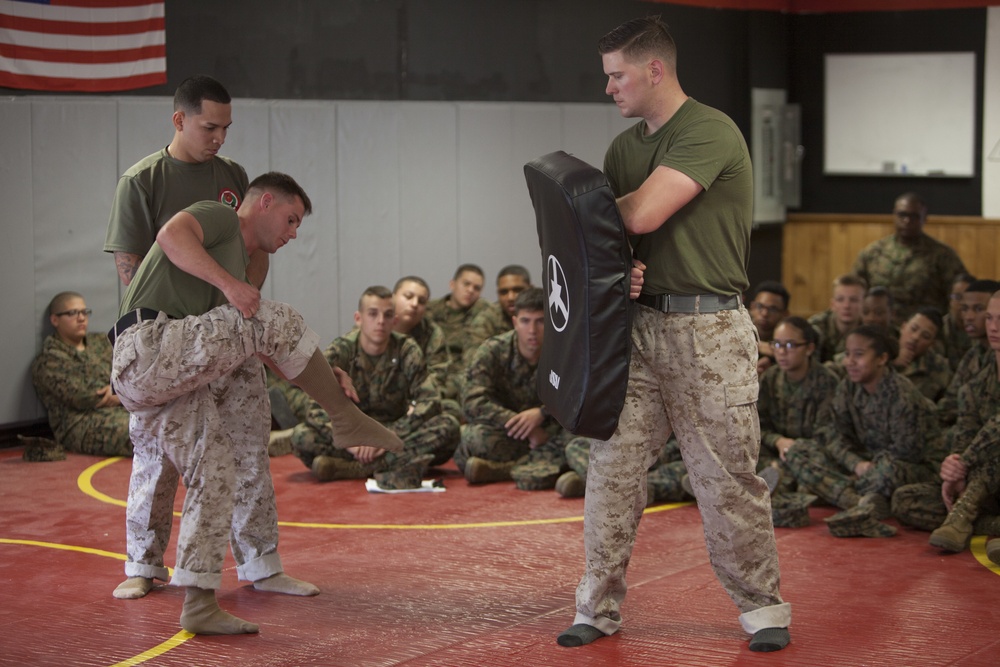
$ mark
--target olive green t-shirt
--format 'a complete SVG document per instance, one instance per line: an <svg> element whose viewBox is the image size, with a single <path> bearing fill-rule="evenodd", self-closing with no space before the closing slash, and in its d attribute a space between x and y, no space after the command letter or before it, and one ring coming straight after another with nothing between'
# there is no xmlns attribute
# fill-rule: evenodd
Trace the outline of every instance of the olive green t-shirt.
<svg viewBox="0 0 1000 667"><path fill-rule="evenodd" d="M745 140L734 122L723 113L689 98L665 125L649 136L645 136L646 122L642 121L616 136L605 155L604 171L617 198L637 190L656 167L663 165L680 171L702 185L703 191L654 231L629 237L636 257L646 264L643 292L649 294L702 294L739 295L749 287L746 271L752 223L753 180L751 163Z"/></svg>
<svg viewBox="0 0 1000 667"><path fill-rule="evenodd" d="M200 315L228 301L223 293L212 285L180 269L169 260L158 243L154 243L140 265L122 300L119 317L132 310L141 307L162 311L175 318L181 318L191 315ZM246 269L249 259L241 232L237 213L229 205L207 200L187 207L184 211L194 216L200 224L204 233L203 245L211 257L232 275L246 281Z"/></svg>

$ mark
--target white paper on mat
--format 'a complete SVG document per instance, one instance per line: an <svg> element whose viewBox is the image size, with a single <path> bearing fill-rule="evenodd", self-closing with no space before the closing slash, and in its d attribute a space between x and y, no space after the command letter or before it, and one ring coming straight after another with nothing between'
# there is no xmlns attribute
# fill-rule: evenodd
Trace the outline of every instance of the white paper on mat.
<svg viewBox="0 0 1000 667"><path fill-rule="evenodd" d="M420 487L408 489L384 489L378 486L377 481L369 477L365 484L367 491L371 493L397 494L401 493L442 492L446 491L446 489L440 480L423 480Z"/></svg>

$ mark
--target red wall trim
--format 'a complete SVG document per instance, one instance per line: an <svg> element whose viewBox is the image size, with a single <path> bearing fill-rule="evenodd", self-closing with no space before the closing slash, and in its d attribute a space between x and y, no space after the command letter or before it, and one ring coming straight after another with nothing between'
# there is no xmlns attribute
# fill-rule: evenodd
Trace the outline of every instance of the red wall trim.
<svg viewBox="0 0 1000 667"><path fill-rule="evenodd" d="M721 9L764 10L798 13L883 11L928 10L971 8L1000 6L1000 0L653 0L662 3Z"/></svg>

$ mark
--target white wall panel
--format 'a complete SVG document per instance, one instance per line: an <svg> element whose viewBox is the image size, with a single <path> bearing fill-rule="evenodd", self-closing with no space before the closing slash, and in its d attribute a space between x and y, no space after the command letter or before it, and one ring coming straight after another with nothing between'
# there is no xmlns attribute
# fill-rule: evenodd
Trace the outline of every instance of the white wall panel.
<svg viewBox="0 0 1000 667"><path fill-rule="evenodd" d="M263 100L233 99L232 106L232 114L233 122L228 132L226 141L220 153L235 160L244 167L250 180L270 170L269 136L270 130L270 102Z"/></svg>
<svg viewBox="0 0 1000 667"><path fill-rule="evenodd" d="M339 295L337 290L339 261L336 185L336 107L332 103L284 101L274 103L271 109L271 168L291 175L305 190L313 204L313 213L305 218L296 238L271 257L271 268L264 292L270 298L289 303L298 309L312 328L319 333L324 344L341 334L346 324L340 319Z"/></svg>
<svg viewBox="0 0 1000 667"><path fill-rule="evenodd" d="M340 261L339 289L341 321L345 331L353 325L353 317L360 294L368 286L381 284L391 288L391 283L396 279L400 264L400 204L399 137L400 105L392 103L347 103L338 103L337 124L337 184Z"/></svg>
<svg viewBox="0 0 1000 667"><path fill-rule="evenodd" d="M0 424L39 419L43 413L32 388L29 369L31 361L40 349L40 337L36 334L41 328L42 316L37 307L34 288L35 282L33 212L32 199L31 102L24 99L8 99L0 102L0 196L5 203L2 220L4 241L0 246L0 279L5 287L0 292L0 308L2 312L2 334L5 341L4 352L0 357L0 376L7 380L0 385Z"/></svg>
<svg viewBox="0 0 1000 667"><path fill-rule="evenodd" d="M172 122L173 104L172 97L130 97L117 100L118 149L118 171L119 175L141 159L162 149L170 143L174 134Z"/></svg>
<svg viewBox="0 0 1000 667"><path fill-rule="evenodd" d="M459 255L458 236L458 160L456 122L457 106L452 103L406 103L400 109L398 137L400 188L400 245L401 263L391 282L405 275L417 275L426 280L431 289L432 298L444 296L456 267L463 261Z"/></svg>

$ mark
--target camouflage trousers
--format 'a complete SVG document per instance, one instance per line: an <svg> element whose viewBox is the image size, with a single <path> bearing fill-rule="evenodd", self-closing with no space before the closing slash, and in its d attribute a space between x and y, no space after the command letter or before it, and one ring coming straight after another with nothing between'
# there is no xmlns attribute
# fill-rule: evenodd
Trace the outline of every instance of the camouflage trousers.
<svg viewBox="0 0 1000 667"><path fill-rule="evenodd" d="M269 390L276 387L284 397L290 409L296 418L301 422L305 422L314 403L313 399L305 392L290 382L282 379L268 371L267 380L267 385Z"/></svg>
<svg viewBox="0 0 1000 667"><path fill-rule="evenodd" d="M678 502L689 499L681 484L681 480L688 473L681 458L676 439L671 438L661 450L656 462L647 472L647 498L653 502ZM576 437L568 442L565 449L567 465L586 482L590 457L590 438Z"/></svg>
<svg viewBox="0 0 1000 667"><path fill-rule="evenodd" d="M852 503L845 501L854 494L848 492L852 490L858 495L877 493L889 500L897 488L909 484L930 481L935 477L929 466L895 459L885 453L878 453L872 459L873 466L859 477L847 471L827 453L821 445L810 439L799 439L786 455L786 465L799 486L830 504L847 510Z"/></svg>
<svg viewBox="0 0 1000 667"><path fill-rule="evenodd" d="M433 456L429 466L439 466L451 459L459 442L460 428L458 420L451 414L440 413L405 431L393 427L391 423L382 424L397 434L404 442L404 449L398 453L388 451L369 466L365 467L364 475L396 469L409 463L414 459L426 455ZM315 456L329 456L351 460L355 459L350 452L335 447L328 413L314 401L304 423L296 426L293 430L291 438L293 452L310 468Z"/></svg>
<svg viewBox="0 0 1000 667"><path fill-rule="evenodd" d="M59 442L69 451L84 454L98 456L118 456L129 457L133 455L133 446L129 436L129 412L120 406L94 409L78 421Z"/></svg>
<svg viewBox="0 0 1000 667"><path fill-rule="evenodd" d="M591 625L610 635L621 625L620 605L626 595L626 572L647 498L646 475L671 432L676 434L702 518L708 554L715 574L740 611L740 624L749 634L766 627L788 627L791 607L780 598L778 561L767 484L755 474L760 437L756 406L758 383L756 374L757 346L755 331L745 308L711 314L666 314L637 305L632 333L633 344L626 401L615 434L607 441L591 441L584 518L585 573L576 591L576 622Z"/></svg>
<svg viewBox="0 0 1000 667"><path fill-rule="evenodd" d="M555 481L559 474L568 471L565 455L565 446L570 434L562 428L548 428L550 436L547 442L532 449L527 440L518 440L508 437L504 428L480 423L462 425L461 441L453 456L460 471L464 471L469 457L476 457L498 462L517 461L510 474L525 488L536 490L554 487Z"/></svg>
<svg viewBox="0 0 1000 667"><path fill-rule="evenodd" d="M126 515L128 560L126 574L167 579L162 556L169 538L178 473L186 486L172 585L218 588L227 544L232 545L240 579L254 581L281 572L275 502L266 447L270 425L270 412L259 354L270 357L287 376L296 377L318 348L318 334L307 328L298 313L285 304L262 300L255 318L244 319L232 305L221 306L201 316L169 321L164 314L130 327L116 339L111 379L123 404L131 413L130 432L135 448Z"/></svg>
<svg viewBox="0 0 1000 667"><path fill-rule="evenodd" d="M927 482L902 486L895 491L891 500L892 513L900 522L920 530L933 531L943 523L948 514L942 495L942 486L940 482ZM974 470L969 473L970 480L979 475L986 481L986 487L991 495L978 509L978 515L974 524L975 534L1000 535L1000 492L997 479L989 477L980 470Z"/></svg>

